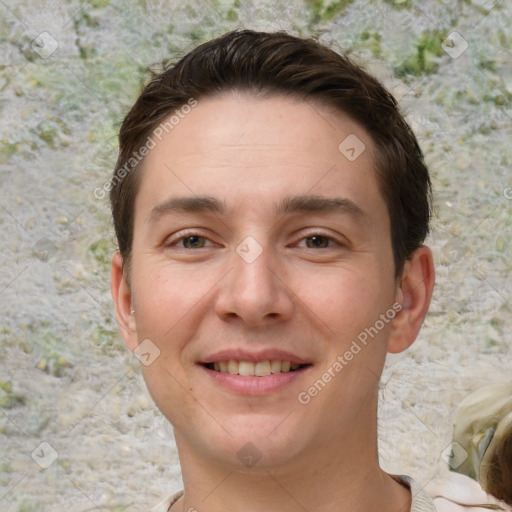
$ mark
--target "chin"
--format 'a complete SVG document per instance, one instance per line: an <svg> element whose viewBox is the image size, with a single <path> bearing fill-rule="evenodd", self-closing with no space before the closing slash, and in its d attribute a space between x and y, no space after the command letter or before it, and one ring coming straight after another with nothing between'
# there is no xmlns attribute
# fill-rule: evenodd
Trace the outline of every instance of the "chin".
<svg viewBox="0 0 512 512"><path fill-rule="evenodd" d="M190 428L191 422L185 422L183 431L176 425L175 434L178 445L195 446L198 457L207 458L213 463L230 471L265 475L293 464L300 452L306 449L304 435L304 428L295 428L287 423L285 427L283 420L285 416L273 417L251 414L229 419L218 418L219 424L210 419L207 430L204 420L196 422L197 427L193 433Z"/></svg>

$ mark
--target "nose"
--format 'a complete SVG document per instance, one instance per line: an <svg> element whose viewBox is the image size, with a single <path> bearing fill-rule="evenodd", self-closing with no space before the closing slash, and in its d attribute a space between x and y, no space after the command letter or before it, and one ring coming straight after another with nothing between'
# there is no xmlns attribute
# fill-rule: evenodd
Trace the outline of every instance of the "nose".
<svg viewBox="0 0 512 512"><path fill-rule="evenodd" d="M251 327L263 327L288 320L292 317L295 307L294 294L288 282L285 262L279 261L277 256L268 248L256 247L254 241L245 246L241 245L234 251L229 263L230 271L222 282L216 301L216 313L223 321L232 321L236 319Z"/></svg>

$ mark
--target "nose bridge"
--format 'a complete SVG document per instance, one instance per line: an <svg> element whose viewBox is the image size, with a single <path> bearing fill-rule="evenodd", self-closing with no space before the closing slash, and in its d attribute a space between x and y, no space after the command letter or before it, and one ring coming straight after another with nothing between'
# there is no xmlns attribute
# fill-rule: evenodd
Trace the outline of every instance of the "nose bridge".
<svg viewBox="0 0 512 512"><path fill-rule="evenodd" d="M290 293L277 274L279 267L276 254L267 244L261 245L253 236L248 236L236 247L231 262L232 269L219 297L217 305L218 313L225 317L238 316L247 323L255 325L271 318L281 317L283 319L290 315L293 305Z"/></svg>

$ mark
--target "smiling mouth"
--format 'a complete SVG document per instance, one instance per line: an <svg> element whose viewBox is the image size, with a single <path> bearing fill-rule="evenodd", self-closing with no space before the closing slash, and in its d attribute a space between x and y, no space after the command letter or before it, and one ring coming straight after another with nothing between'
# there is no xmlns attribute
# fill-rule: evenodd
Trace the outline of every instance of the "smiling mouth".
<svg viewBox="0 0 512 512"><path fill-rule="evenodd" d="M221 361L213 363L205 363L204 365L207 369L223 373L234 375L247 376L247 377L254 376L264 377L273 374L293 372L311 365L308 364L300 364L292 363L289 361L269 360L256 362L229 360L227 361Z"/></svg>

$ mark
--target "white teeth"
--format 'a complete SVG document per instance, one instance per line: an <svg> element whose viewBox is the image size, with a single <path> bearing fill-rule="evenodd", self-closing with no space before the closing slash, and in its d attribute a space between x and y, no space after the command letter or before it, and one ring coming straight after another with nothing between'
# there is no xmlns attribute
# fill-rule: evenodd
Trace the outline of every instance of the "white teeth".
<svg viewBox="0 0 512 512"><path fill-rule="evenodd" d="M239 364L238 374L242 376L254 376L254 373L255 367L254 363L245 361L240 361Z"/></svg>
<svg viewBox="0 0 512 512"><path fill-rule="evenodd" d="M255 364L254 374L258 376L267 376L271 374L271 366L270 361L262 361Z"/></svg>
<svg viewBox="0 0 512 512"><path fill-rule="evenodd" d="M239 364L238 362L233 360L229 360L228 363L228 367L227 369L229 374L238 374L239 372Z"/></svg>
<svg viewBox="0 0 512 512"><path fill-rule="evenodd" d="M271 373L280 373L281 371L281 361L276 360L272 360L270 364L271 364Z"/></svg>
<svg viewBox="0 0 512 512"><path fill-rule="evenodd" d="M262 377L277 373L285 373L297 369L301 366L296 363L292 363L288 361L271 360L261 361L256 363L248 361L242 361L231 360L227 361L221 361L213 363L213 369L222 373L228 373L233 375L250 376L260 376Z"/></svg>

